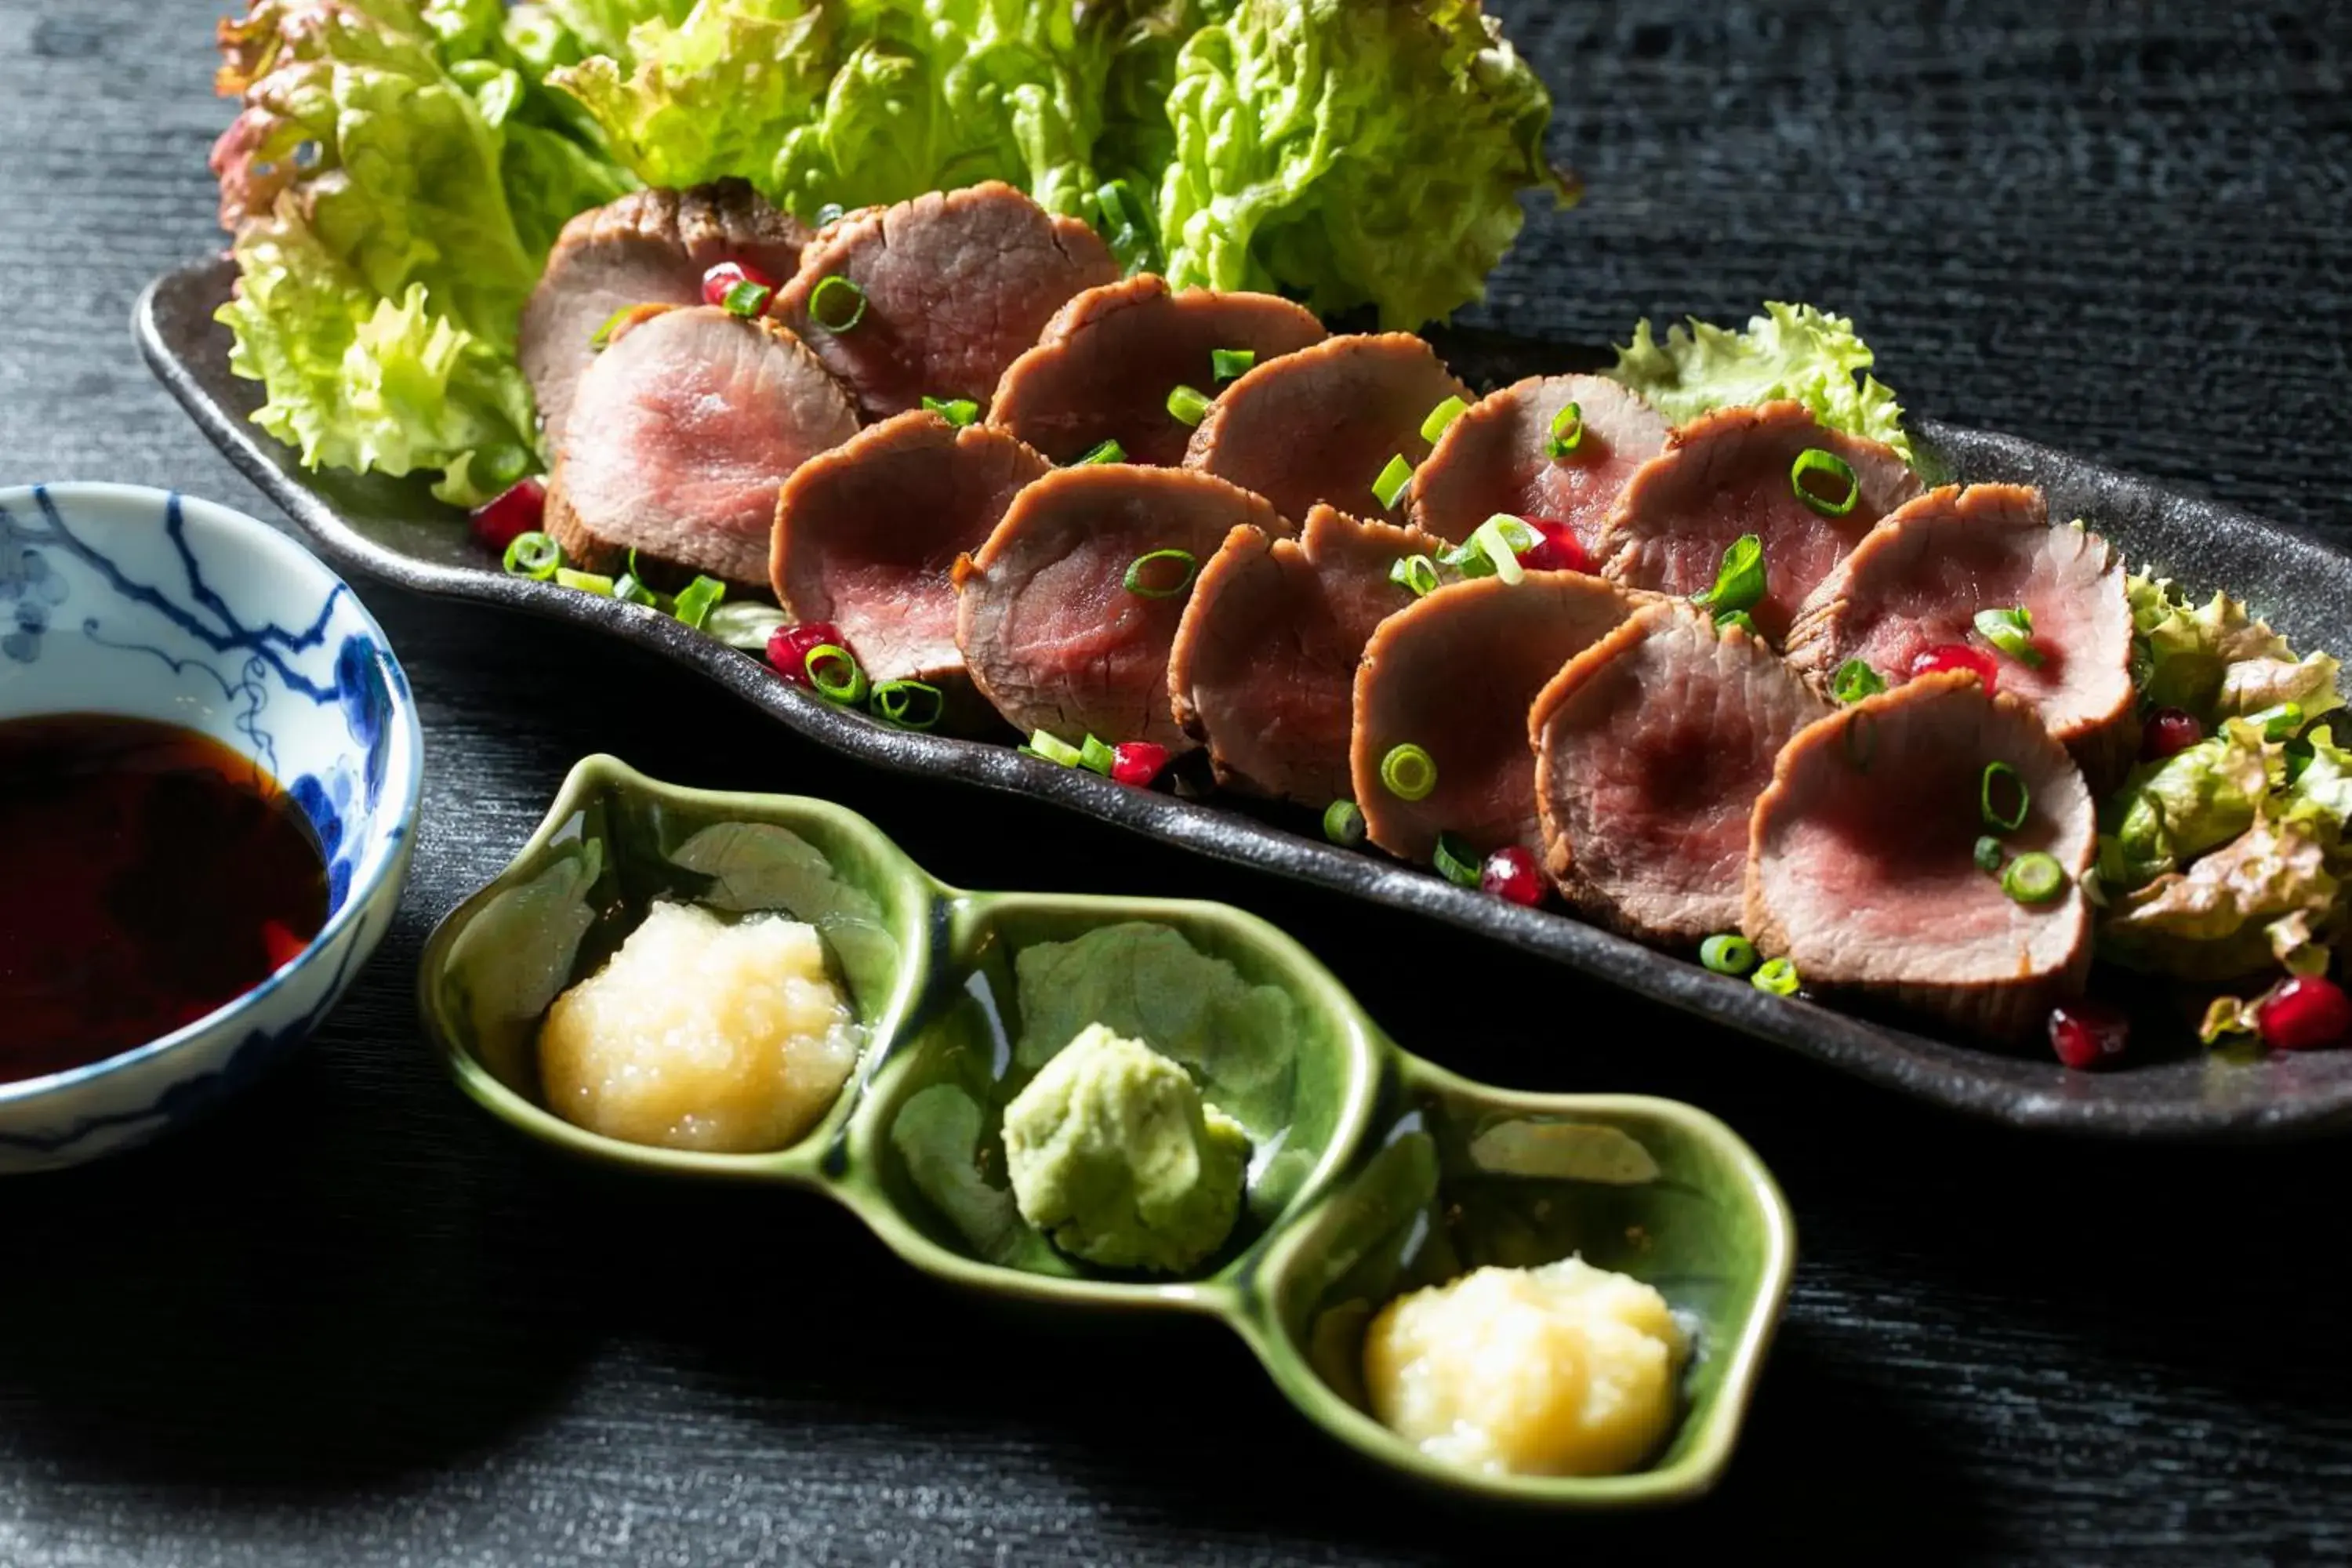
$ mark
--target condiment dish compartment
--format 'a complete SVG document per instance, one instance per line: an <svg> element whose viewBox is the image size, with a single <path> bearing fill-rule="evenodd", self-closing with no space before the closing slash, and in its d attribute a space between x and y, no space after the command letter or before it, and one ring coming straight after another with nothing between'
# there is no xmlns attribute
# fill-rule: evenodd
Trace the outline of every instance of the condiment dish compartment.
<svg viewBox="0 0 2352 1568"><path fill-rule="evenodd" d="M823 801L693 791L650 781L607 756L577 764L545 819L509 869L446 917L425 948L418 986L426 1030L467 1093L518 1130L574 1153L647 1171L775 1182L823 1191L856 1211L890 1248L927 1273L1010 1299L1207 1313L1239 1331L1302 1414L1361 1453L1440 1488L1551 1507L1600 1508L1664 1503L1705 1491L1726 1465L1788 1286L1794 1245L1785 1204L1756 1156L1718 1121L1687 1106L1643 1098L1521 1095L1462 1080L1398 1049L1303 946L1255 916L1206 902L963 892L935 882L861 816ZM698 900L726 914L773 910L818 925L865 1030L861 1059L823 1120L789 1147L767 1153L707 1153L626 1142L575 1127L541 1103L535 1050L541 1019L557 994L595 971L653 903ZM1387 1298L1486 1263L1533 1265L1573 1254L1655 1285L1696 1334L1674 1435L1643 1470L1595 1478L1491 1477L1429 1458L1368 1415L1358 1369L1365 1322ZM1171 1277L1098 1268L1064 1255L1022 1219L1010 1194L999 1131L1005 1105L1075 1031L1094 1022L1150 1042L1252 1134L1244 1209L1225 1244L1188 1275Z"/></svg>

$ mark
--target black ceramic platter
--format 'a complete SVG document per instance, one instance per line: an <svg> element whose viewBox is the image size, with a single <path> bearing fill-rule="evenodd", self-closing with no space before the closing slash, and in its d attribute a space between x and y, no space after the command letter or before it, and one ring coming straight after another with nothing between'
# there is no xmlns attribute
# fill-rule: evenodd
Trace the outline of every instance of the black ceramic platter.
<svg viewBox="0 0 2352 1568"><path fill-rule="evenodd" d="M2093 1074L2067 1070L2044 1053L2008 1055L1798 1000L1785 1000L1559 914L1517 907L1374 854L1328 846L1305 819L1276 822L1228 804L1136 789L1020 754L1012 745L908 732L839 710L773 677L761 662L650 609L504 574L481 558L452 511L431 499L423 482L303 471L292 452L250 423L260 388L229 374L227 331L212 319L228 295L234 268L220 257L163 276L139 300L133 326L151 366L213 442L339 565L415 590L596 626L700 673L801 734L864 763L949 782L1038 797L1174 845L1444 921L1936 1105L2021 1127L2122 1137L2229 1140L2276 1138L2352 1127L2352 1049L2241 1061L2210 1058L2183 1027L2171 1041L2138 1031L2132 1065ZM2247 600L2301 648L2352 649L2352 557L2302 532L2013 437L1916 419L1910 425L1924 468L1937 481L2009 481L2042 487L2054 517L2082 516L2119 545L2137 570L2162 572L2200 593L2221 587ZM1431 334L1455 374L1482 388L1537 372L1591 367L1591 352L1505 338Z"/></svg>

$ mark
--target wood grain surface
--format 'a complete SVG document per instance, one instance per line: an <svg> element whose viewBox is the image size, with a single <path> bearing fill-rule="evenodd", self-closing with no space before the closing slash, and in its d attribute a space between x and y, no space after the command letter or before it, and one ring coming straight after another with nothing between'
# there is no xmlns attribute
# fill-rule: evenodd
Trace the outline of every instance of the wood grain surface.
<svg viewBox="0 0 2352 1568"><path fill-rule="evenodd" d="M2334 1267L2352 1174L2346 1147L2186 1151L2042 1142L1957 1122L1419 923L1184 858L1013 800L939 792L830 760L624 647L366 585L425 707L430 776L414 879L395 933L299 1063L212 1123L141 1157L0 1191L0 1564L1286 1564L1792 1554L1830 1562L2312 1562L2352 1556L2352 1360ZM1228 898L1298 932L1408 1047L1500 1083L1674 1094L1719 1112L1775 1166L1798 1212L1802 1258L1793 1302L1741 1453L1719 1494L1679 1513L1633 1520L1516 1517L1442 1506L1349 1460L1289 1414L1238 1345L1211 1329L1008 1314L923 1283L818 1201L601 1178L527 1150L463 1102L423 1052L411 1005L414 959L431 921L508 858L574 757L601 749L685 783L804 791L855 804L951 881ZM1580 209L1535 218L1480 319L1570 341L1618 336L1640 314L1739 318L1768 295L1853 312L1911 406L2059 444L2323 530L2352 525L2343 456L2352 311L2352 26L2342 5L2007 0L1910 5L1578 4L1497 4L1559 97L1557 150L1588 182ZM0 483L85 477L163 484L257 506L145 374L124 323L147 278L217 243L204 155L227 110L209 97L211 0L0 0Z"/></svg>

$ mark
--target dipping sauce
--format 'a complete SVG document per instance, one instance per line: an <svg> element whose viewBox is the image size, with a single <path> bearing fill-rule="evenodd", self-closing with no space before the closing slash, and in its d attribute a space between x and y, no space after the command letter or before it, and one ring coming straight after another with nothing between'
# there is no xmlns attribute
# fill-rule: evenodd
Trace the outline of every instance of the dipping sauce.
<svg viewBox="0 0 2352 1568"><path fill-rule="evenodd" d="M91 1063L163 1037L248 991L300 952L326 921L328 878L323 857L305 816L258 764L205 736L174 725L100 714L71 714L0 721L0 860L9 882L0 900L0 1081L14 1081Z"/></svg>

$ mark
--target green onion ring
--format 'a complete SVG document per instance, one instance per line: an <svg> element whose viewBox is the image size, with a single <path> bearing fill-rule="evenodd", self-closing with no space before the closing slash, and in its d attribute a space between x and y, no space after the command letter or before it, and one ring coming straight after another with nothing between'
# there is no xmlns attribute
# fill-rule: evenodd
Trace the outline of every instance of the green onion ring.
<svg viewBox="0 0 2352 1568"><path fill-rule="evenodd" d="M1780 996L1791 996L1801 988L1801 981L1796 966L1789 958L1780 957L1767 961L1759 967L1750 977L1751 984L1759 990Z"/></svg>
<svg viewBox="0 0 2352 1568"><path fill-rule="evenodd" d="M651 606L657 605L659 596L632 573L626 573L614 580L612 591L612 597L625 602Z"/></svg>
<svg viewBox="0 0 2352 1568"><path fill-rule="evenodd" d="M1727 933L1709 937L1701 944L1699 955L1702 965L1714 973L1737 977L1748 974L1756 967L1759 956L1753 943L1742 935Z"/></svg>
<svg viewBox="0 0 2352 1568"><path fill-rule="evenodd" d="M1437 839L1433 857L1433 866L1450 882L1459 887L1476 888L1481 884L1481 868L1479 858L1450 833L1441 833Z"/></svg>
<svg viewBox="0 0 2352 1568"><path fill-rule="evenodd" d="M1416 802L1427 797L1434 788L1437 781L1436 766L1431 754L1419 745L1407 742L1391 748L1383 757L1380 768L1381 780L1391 794L1406 802Z"/></svg>
<svg viewBox="0 0 2352 1568"><path fill-rule="evenodd" d="M2024 824L2030 812L2031 792L2018 770L2004 761L1987 763L1980 777L1979 803L1981 817L1986 826L2005 833L2018 831ZM1997 808L1994 797L1997 784L2005 778L2018 793L2014 814L2005 814Z"/></svg>
<svg viewBox="0 0 2352 1568"><path fill-rule="evenodd" d="M553 574L554 582L560 586L600 596L612 596L614 586L614 579L605 574L559 567Z"/></svg>
<svg viewBox="0 0 2352 1568"><path fill-rule="evenodd" d="M927 731L937 725L944 715L944 696L938 687L914 679L897 679L874 686L869 706L875 715L898 727L917 731Z"/></svg>
<svg viewBox="0 0 2352 1568"><path fill-rule="evenodd" d="M1466 411L1467 404L1459 395L1449 395L1432 409L1420 426L1420 434L1423 441L1434 444L1461 415Z"/></svg>
<svg viewBox="0 0 2352 1568"><path fill-rule="evenodd" d="M1255 351L1250 349L1221 350L1212 352L1213 379L1220 383L1236 378L1249 371L1255 364L1256 357Z"/></svg>
<svg viewBox="0 0 2352 1568"><path fill-rule="evenodd" d="M564 555L559 544L546 532L533 531L517 535L507 547L502 562L504 572L541 582L551 579L564 563Z"/></svg>
<svg viewBox="0 0 2352 1568"><path fill-rule="evenodd" d="M827 700L843 704L855 704L864 700L868 689L866 675L848 650L837 645L823 644L808 650L803 658L803 668L813 688Z"/></svg>
<svg viewBox="0 0 2352 1568"><path fill-rule="evenodd" d="M2003 893L2017 902L2030 904L2048 902L2060 896L2067 881L2063 868L2054 857L2041 851L2031 851L2017 857L2001 875L2000 883Z"/></svg>
<svg viewBox="0 0 2352 1568"><path fill-rule="evenodd" d="M1166 400L1167 412L1179 422L1188 426L1196 427L1202 422L1212 405L1212 398L1191 385L1180 384L1170 392Z"/></svg>
<svg viewBox="0 0 2352 1568"><path fill-rule="evenodd" d="M1078 766L1105 777L1108 777L1117 760L1112 747L1089 732L1085 737L1079 749Z"/></svg>
<svg viewBox="0 0 2352 1568"><path fill-rule="evenodd" d="M744 279L738 281L730 287L722 298L722 307L731 314L746 319L756 318L763 313L774 292L773 288Z"/></svg>
<svg viewBox="0 0 2352 1568"><path fill-rule="evenodd" d="M1848 659L1839 667L1832 679L1832 695L1841 705L1848 705L1886 690L1886 682L1868 663L1857 658Z"/></svg>
<svg viewBox="0 0 2352 1568"><path fill-rule="evenodd" d="M2004 847L1999 838L1986 834L1976 840L1973 852L1973 862L1979 869L1990 875L2000 875L2005 857Z"/></svg>
<svg viewBox="0 0 2352 1568"><path fill-rule="evenodd" d="M1066 767L1074 767L1079 764L1082 755L1080 749L1041 729L1032 732L1026 749L1043 759Z"/></svg>
<svg viewBox="0 0 2352 1568"><path fill-rule="evenodd" d="M1439 579L1435 563L1425 554L1414 554L1402 559L1392 563L1389 573L1389 580L1411 592L1417 597L1425 596L1439 586Z"/></svg>
<svg viewBox="0 0 2352 1568"><path fill-rule="evenodd" d="M1559 410L1552 418L1544 449L1547 456L1555 460L1563 459L1572 455L1580 448L1584 434L1580 403L1570 402Z"/></svg>
<svg viewBox="0 0 2352 1568"><path fill-rule="evenodd" d="M921 399L923 408L941 417L950 425L959 428L969 426L977 419L980 410L978 402L969 398L945 399L926 395Z"/></svg>
<svg viewBox="0 0 2352 1568"><path fill-rule="evenodd" d="M1413 474L1413 466L1401 454L1391 456L1373 482L1372 491L1381 507L1385 510L1392 507L1410 484Z"/></svg>
<svg viewBox="0 0 2352 1568"><path fill-rule="evenodd" d="M1344 847L1356 847L1365 840L1367 829L1362 812L1351 799L1334 800L1327 808L1322 818L1322 830L1328 841Z"/></svg>
<svg viewBox="0 0 2352 1568"><path fill-rule="evenodd" d="M1072 462L1069 467L1080 467L1123 463L1127 456L1123 447L1116 439L1105 439Z"/></svg>
<svg viewBox="0 0 2352 1568"><path fill-rule="evenodd" d="M814 286L806 305L809 321L832 334L846 333L860 323L867 308L867 296L863 288L851 279L830 273ZM846 303L828 306L827 300L840 300L848 296Z"/></svg>
<svg viewBox="0 0 2352 1568"><path fill-rule="evenodd" d="M725 598L727 588L723 582L707 575L698 575L677 594L673 612L676 619L688 626L698 629L704 626L711 613Z"/></svg>
<svg viewBox="0 0 2352 1568"><path fill-rule="evenodd" d="M1752 533L1742 535L1725 550L1712 587L1691 597L1692 604L1719 615L1752 609L1764 596L1767 585L1760 536Z"/></svg>
<svg viewBox="0 0 2352 1568"><path fill-rule="evenodd" d="M1827 517L1843 517L1853 511L1859 500L1859 479L1853 468L1837 455L1815 447L1801 451L1790 468L1790 483L1796 496L1815 511ZM1809 475L1826 474L1842 479L1846 487L1843 499L1831 499L1819 494L1804 482Z"/></svg>
<svg viewBox="0 0 2352 1568"><path fill-rule="evenodd" d="M1150 599L1172 598L1185 592L1196 578L1199 569L1197 558L1192 552L1171 548L1152 552L1139 557L1129 563L1122 581L1125 590L1139 596ZM1157 563L1163 561L1181 562L1182 574L1171 585L1150 586L1144 583L1144 574Z"/></svg>
<svg viewBox="0 0 2352 1568"><path fill-rule="evenodd" d="M1507 514L1493 514L1474 530L1464 549L1484 554L1495 572L1506 584L1516 584L1526 575L1517 557L1519 550L1532 547L1536 537L1522 521Z"/></svg>
<svg viewBox="0 0 2352 1568"><path fill-rule="evenodd" d="M2044 663L2044 655L2033 645L2032 614L2024 605L1981 610L1973 616L1973 626L1978 635L2001 653L2030 668L2038 668Z"/></svg>

